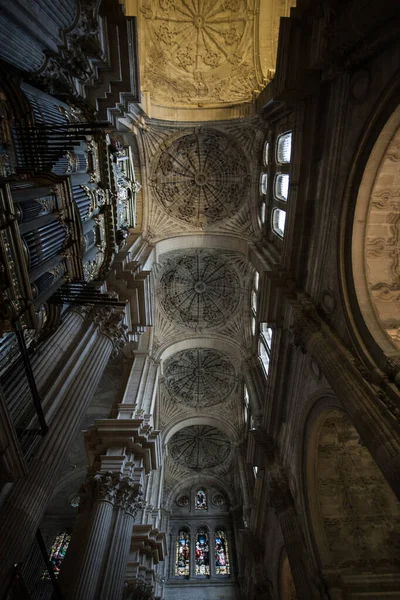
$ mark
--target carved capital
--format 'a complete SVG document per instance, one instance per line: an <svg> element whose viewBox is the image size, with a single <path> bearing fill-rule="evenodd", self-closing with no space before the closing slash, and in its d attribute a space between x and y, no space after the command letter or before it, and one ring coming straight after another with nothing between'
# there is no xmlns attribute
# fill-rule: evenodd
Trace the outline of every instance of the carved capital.
<svg viewBox="0 0 400 600"><path fill-rule="evenodd" d="M293 325L292 323L293 344L305 351L307 350L307 345L313 336L320 334L323 328L323 323L317 312L315 305L311 302L307 301L292 303Z"/></svg>
<svg viewBox="0 0 400 600"><path fill-rule="evenodd" d="M291 508L294 508L294 500L289 485L288 480L282 469L277 467L272 469L269 473L269 498L270 504L277 514L278 515Z"/></svg>
<svg viewBox="0 0 400 600"><path fill-rule="evenodd" d="M90 479L87 485L92 497L93 501L100 500L114 504L117 496L117 493L121 475L117 473L108 472L104 474L98 473Z"/></svg>
<svg viewBox="0 0 400 600"><path fill-rule="evenodd" d="M121 479L118 488L116 502L116 506L120 507L126 511L129 514L135 517L137 513L137 511L144 508L145 504L141 490L141 485L134 483L130 478L126 477Z"/></svg>
<svg viewBox="0 0 400 600"><path fill-rule="evenodd" d="M128 341L127 332L127 327L122 322L123 314L112 308L106 307L96 308L98 307L94 307L90 310L89 319L97 325L101 334L107 337L112 341L114 349L113 350L113 356L117 355L121 351Z"/></svg>

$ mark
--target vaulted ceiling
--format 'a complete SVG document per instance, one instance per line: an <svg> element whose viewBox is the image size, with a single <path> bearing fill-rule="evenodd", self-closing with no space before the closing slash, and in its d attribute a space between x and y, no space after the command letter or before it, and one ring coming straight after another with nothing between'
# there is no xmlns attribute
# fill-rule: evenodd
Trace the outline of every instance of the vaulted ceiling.
<svg viewBox="0 0 400 600"><path fill-rule="evenodd" d="M146 111L153 117L175 121L182 121L222 119L251 115L254 111L254 100L269 80L274 76L280 17L288 15L294 0L135 0L124 0L126 14L138 16L141 70L141 84Z"/></svg>

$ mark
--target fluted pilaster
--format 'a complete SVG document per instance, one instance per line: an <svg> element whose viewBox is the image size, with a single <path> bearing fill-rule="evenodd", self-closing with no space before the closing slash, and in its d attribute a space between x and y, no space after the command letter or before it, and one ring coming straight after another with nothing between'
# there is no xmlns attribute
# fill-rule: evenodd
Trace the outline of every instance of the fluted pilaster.
<svg viewBox="0 0 400 600"><path fill-rule="evenodd" d="M88 532L81 548L73 569L68 570L68 579L72 578L73 582L67 592L67 598L75 600L89 600L101 598L102 600L117 599L121 596L128 558L133 525L137 510L142 506L140 486L132 482L130 478L124 477L119 473L107 473L98 473L85 484L85 502L91 501L87 498L90 496L93 508ZM63 577L65 590L67 577Z"/></svg>
<svg viewBox="0 0 400 600"><path fill-rule="evenodd" d="M35 458L29 463L29 473L26 479L16 483L2 506L0 516L0 556L4 557L0 565L0 596L3 594L11 577L13 565L23 560L30 543L33 539L47 505L54 491L63 463L67 456L75 434L85 414L91 398L100 380L114 347L112 337L100 334L98 327L92 323L87 328L87 344L78 361L75 355L64 352L63 357L65 365L63 380L59 382L55 412L50 427ZM50 370L55 365L50 360L47 364ZM72 323L68 320L67 327Z"/></svg>

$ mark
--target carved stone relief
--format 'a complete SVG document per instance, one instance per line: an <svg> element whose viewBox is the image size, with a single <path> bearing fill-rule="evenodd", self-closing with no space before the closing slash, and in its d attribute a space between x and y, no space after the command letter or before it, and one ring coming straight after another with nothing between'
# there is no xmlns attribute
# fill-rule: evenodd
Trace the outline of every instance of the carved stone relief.
<svg viewBox="0 0 400 600"><path fill-rule="evenodd" d="M217 428L205 425L196 425L183 428L174 434L168 444L168 450L171 457L179 464L187 467L192 470L198 471L206 468L213 467L224 462L229 457L231 450L231 443L228 437L221 431Z"/></svg>
<svg viewBox="0 0 400 600"><path fill-rule="evenodd" d="M372 299L382 326L396 345L400 348L399 336L400 320L400 310L398 301L400 297L400 262L399 258L400 238L400 191L398 183L400 171L400 129L392 138L379 168L372 192L366 228L365 247L365 262L368 285Z"/></svg>
<svg viewBox="0 0 400 600"><path fill-rule="evenodd" d="M318 504L325 535L335 567L347 573L398 573L400 568L400 538L399 534L400 518L400 504L391 490L369 452L363 445L355 429L344 414L338 411L332 411L321 428L318 449L316 469Z"/></svg>
<svg viewBox="0 0 400 600"><path fill-rule="evenodd" d="M222 353L211 349L201 348L196 348L179 352L168 359L165 364L164 375L164 383L172 400L192 407L203 408L217 404L225 400L233 391L235 384L235 370L230 360Z"/></svg>
<svg viewBox="0 0 400 600"><path fill-rule="evenodd" d="M144 61L142 65L143 80L142 89L151 93L157 103L167 106L192 103L197 104L228 102L241 102L251 100L253 90L257 90L262 82L256 51L257 36L254 25L258 3L251 0L217 0L213 2L206 0L143 0L140 12L142 43Z"/></svg>
<svg viewBox="0 0 400 600"><path fill-rule="evenodd" d="M231 139L216 130L199 128L167 143L164 147L154 166L151 184L154 194L158 201L169 214L178 219L202 228L233 215L244 204L249 191L250 178L246 159L240 147Z"/></svg>

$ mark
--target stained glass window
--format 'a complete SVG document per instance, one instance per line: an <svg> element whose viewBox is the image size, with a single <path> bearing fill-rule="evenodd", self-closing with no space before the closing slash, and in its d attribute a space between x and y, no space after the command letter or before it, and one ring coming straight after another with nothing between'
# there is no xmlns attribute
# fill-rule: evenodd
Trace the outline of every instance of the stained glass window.
<svg viewBox="0 0 400 600"><path fill-rule="evenodd" d="M228 542L224 530L218 529L215 533L215 559L216 575L229 575L230 573L229 555L228 548Z"/></svg>
<svg viewBox="0 0 400 600"><path fill-rule="evenodd" d="M205 529L199 529L196 536L195 559L195 575L210 575L209 556L209 542L208 535Z"/></svg>
<svg viewBox="0 0 400 600"><path fill-rule="evenodd" d="M70 534L65 531L63 531L56 537L51 549L49 556L49 561L53 569L55 575L57 578L60 571L61 565L67 551L71 538ZM46 569L42 574L42 579L50 579L49 573Z"/></svg>
<svg viewBox="0 0 400 600"><path fill-rule="evenodd" d="M205 491L200 489L196 492L195 501L195 509L198 510L206 510L207 508L207 496Z"/></svg>
<svg viewBox="0 0 400 600"><path fill-rule="evenodd" d="M176 549L176 557L175 576L189 576L190 570L190 534L185 530L181 530L177 536Z"/></svg>

